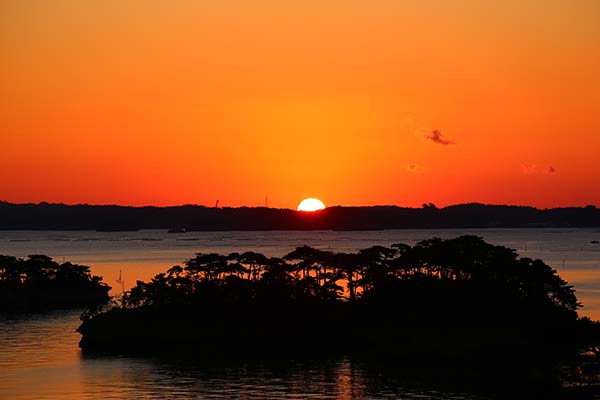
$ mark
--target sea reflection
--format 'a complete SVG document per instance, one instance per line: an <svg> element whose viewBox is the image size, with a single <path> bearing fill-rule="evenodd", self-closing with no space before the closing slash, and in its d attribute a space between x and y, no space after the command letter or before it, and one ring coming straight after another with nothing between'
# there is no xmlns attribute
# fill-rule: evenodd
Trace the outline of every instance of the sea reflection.
<svg viewBox="0 0 600 400"><path fill-rule="evenodd" d="M195 359L177 360L161 358L85 355L76 347L80 336L74 331L79 323L79 311L62 311L41 315L24 316L0 319L0 398L17 400L32 399L219 399L433 399L481 399L486 398L430 384L420 384L415 379L390 379L378 368L372 368L348 358L317 360L242 361L238 360L221 361Z"/></svg>
<svg viewBox="0 0 600 400"><path fill-rule="evenodd" d="M370 376L368 372L347 358L325 361L304 361L292 360L273 362L257 362L246 363L232 362L209 365L204 361L181 363L170 362L165 360L84 356L82 362L83 371L82 384L86 396L113 399L138 398L153 399L176 399L183 398L212 399L417 399L482 399L486 397L456 392L448 392L416 386L409 387L397 382L385 381L375 376Z"/></svg>

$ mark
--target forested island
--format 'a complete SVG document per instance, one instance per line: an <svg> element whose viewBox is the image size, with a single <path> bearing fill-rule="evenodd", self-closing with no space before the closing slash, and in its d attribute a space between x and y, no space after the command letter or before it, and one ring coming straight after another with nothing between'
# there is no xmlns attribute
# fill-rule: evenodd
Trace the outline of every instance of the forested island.
<svg viewBox="0 0 600 400"><path fill-rule="evenodd" d="M519 257L514 250L490 244L475 236L463 236L453 239L429 239L414 245L397 244L390 247L375 246L353 253L336 253L303 246L280 258L267 257L259 253L199 254L181 266L174 266L147 282L139 282L112 308L85 315L78 330L82 335L80 345L84 351L165 354L196 354L206 357L257 355L261 356L311 354L364 356L466 365L531 363L548 365L573 359L580 350L600 343L600 330L597 323L578 317L577 310L580 305L572 288L542 261Z"/></svg>
<svg viewBox="0 0 600 400"><path fill-rule="evenodd" d="M0 312L10 313L37 312L61 308L93 307L108 302L110 298L108 293L111 288L103 282L101 277L91 275L89 267L68 262L59 263L44 255L31 255L25 259L0 254Z"/></svg>
<svg viewBox="0 0 600 400"><path fill-rule="evenodd" d="M356 230L444 228L586 227L600 227L600 210L594 206L545 209L507 205L463 204L439 208L429 202L420 208L407 208L392 206L346 207L337 206L310 213L262 207L214 208L195 205L168 207L129 207L110 205L72 205L41 203L37 204L17 204L0 202L0 230L90 230L115 231L149 229L172 229L177 232L188 231L263 230Z"/></svg>

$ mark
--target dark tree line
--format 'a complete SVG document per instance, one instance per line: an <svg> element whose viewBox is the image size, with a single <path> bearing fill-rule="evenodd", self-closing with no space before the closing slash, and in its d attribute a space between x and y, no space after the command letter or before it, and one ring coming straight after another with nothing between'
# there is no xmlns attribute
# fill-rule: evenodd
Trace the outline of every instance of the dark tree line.
<svg viewBox="0 0 600 400"><path fill-rule="evenodd" d="M100 277L91 275L89 267L68 262L60 264L49 257L44 255L31 255L25 259L17 258L12 256L0 255L0 311L15 312L25 312L46 310L54 308L66 308L96 305L109 300L108 292L111 288L104 283Z"/></svg>
<svg viewBox="0 0 600 400"><path fill-rule="evenodd" d="M395 244L390 247L375 246L352 253L335 253L305 246L299 247L282 258L268 257L256 252L232 253L226 256L217 254L200 254L185 262L184 266L174 266L165 273L158 274L149 282L139 282L124 299L127 307L201 301L208 299L229 302L269 299L328 302L338 301L367 302L400 294L401 290L431 283L440 286L447 285L466 288L472 286L505 293L499 301L520 301L526 304L535 304L574 316L579 306L573 288L557 275L556 271L542 261L519 257L514 250L500 246L494 246L475 236L463 236L455 239L444 240L436 238L422 241L412 247L404 244Z"/></svg>
<svg viewBox="0 0 600 400"><path fill-rule="evenodd" d="M78 331L83 335L80 345L84 350L120 351L193 351L238 354L248 352L276 355L291 352L327 354L335 353L400 355L405 359L439 358L471 363L502 359L510 362L525 357L544 359L575 353L575 349L599 342L598 325L577 316L578 302L573 289L549 266L540 260L519 257L514 250L490 244L473 235L446 240L434 238L413 245L396 244L389 247L375 246L352 253L338 253L302 246L279 258L252 252L221 254L200 254L146 282L138 282L115 308L86 316Z"/></svg>
<svg viewBox="0 0 600 400"><path fill-rule="evenodd" d="M438 208L429 203L420 208L406 208L393 206L347 207L334 206L314 213L304 213L293 210L258 207L208 207L193 205L170 207L136 207L88 205L40 204L14 204L0 201L0 229L87 230L124 230L184 228L188 231L241 230L357 230L431 228L549 227L600 227L600 210L594 206L547 209L538 209L531 207L471 203Z"/></svg>

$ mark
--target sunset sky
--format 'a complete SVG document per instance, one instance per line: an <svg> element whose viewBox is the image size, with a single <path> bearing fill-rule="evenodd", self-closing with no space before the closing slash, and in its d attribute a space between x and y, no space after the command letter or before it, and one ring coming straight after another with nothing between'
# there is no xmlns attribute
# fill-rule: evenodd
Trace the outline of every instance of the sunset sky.
<svg viewBox="0 0 600 400"><path fill-rule="evenodd" d="M1 0L0 7L0 200L15 202L51 202L136 205L219 204L226 206L263 206L267 195L269 206L294 208L303 197L317 197L329 205L363 205L390 204L415 207L429 201L441 206L472 201L545 207L600 204L600 0L411 1L375 0L364 1L184 0Z"/></svg>

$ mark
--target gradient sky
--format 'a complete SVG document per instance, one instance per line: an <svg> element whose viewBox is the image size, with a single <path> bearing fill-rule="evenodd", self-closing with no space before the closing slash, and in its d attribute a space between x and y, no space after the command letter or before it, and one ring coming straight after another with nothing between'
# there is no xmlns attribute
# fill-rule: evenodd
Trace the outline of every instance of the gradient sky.
<svg viewBox="0 0 600 400"><path fill-rule="evenodd" d="M465 202L506 203L547 207L600 203L600 2L596 0L414 1L372 0L368 1L190 0L1 0L0 9L0 200L19 202L52 202L137 205L214 204L217 198L223 206L263 206L267 195L270 206L294 208L303 197L318 197L329 205L391 204L414 207L430 201L440 206Z"/></svg>

